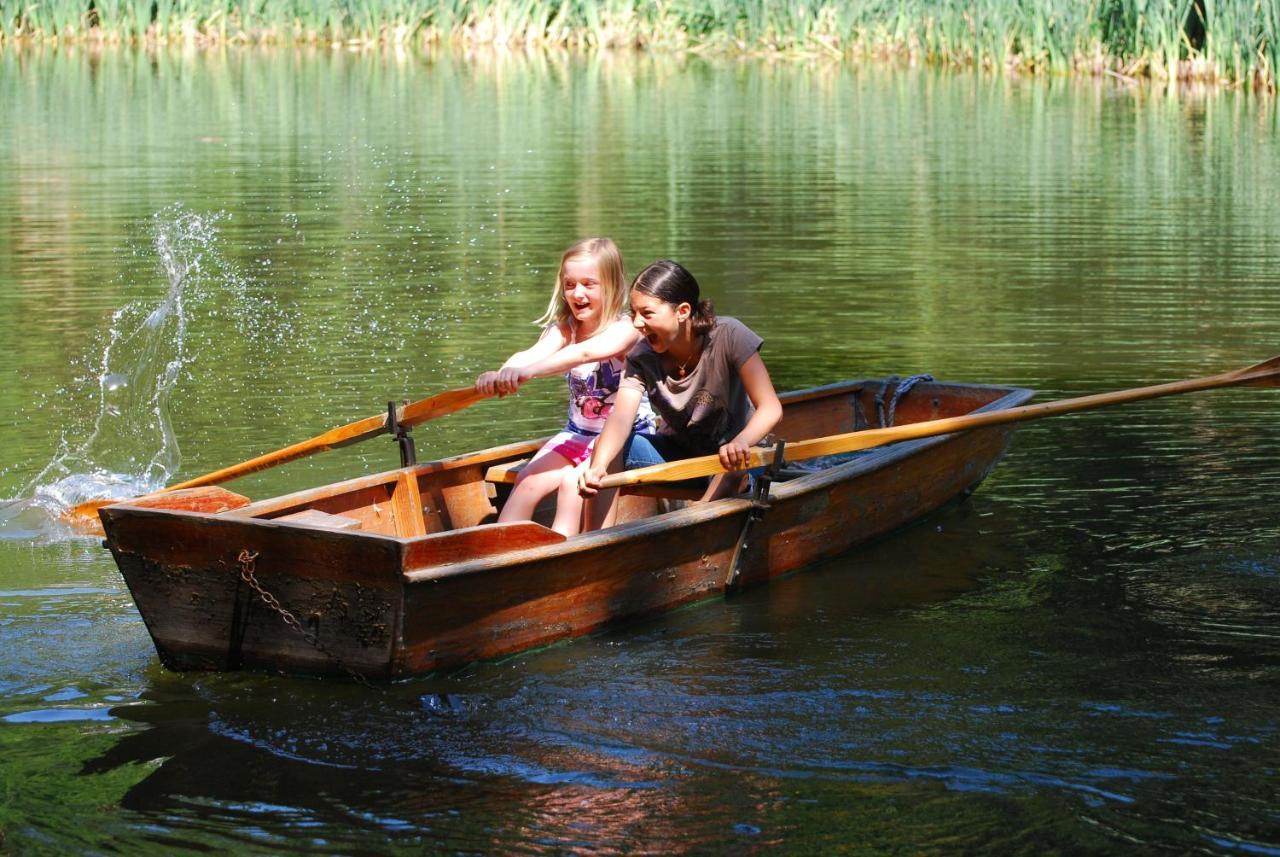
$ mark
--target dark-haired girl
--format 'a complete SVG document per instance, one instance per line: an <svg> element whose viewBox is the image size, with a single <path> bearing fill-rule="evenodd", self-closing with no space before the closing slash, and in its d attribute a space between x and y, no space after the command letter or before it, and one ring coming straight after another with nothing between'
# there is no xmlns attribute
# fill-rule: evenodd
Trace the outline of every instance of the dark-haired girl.
<svg viewBox="0 0 1280 857"><path fill-rule="evenodd" d="M649 265L635 278L630 293L632 323L644 338L629 352L614 407L579 480L580 493L589 498L598 492L601 478L621 460L628 469L679 459L717 453L726 472L712 478L702 499L715 499L736 492L749 458L749 448L765 437L781 418L782 408L759 351L763 340L737 319L715 316L711 301L701 299L699 286L692 274L674 261L664 260ZM634 415L645 395L662 422L655 432L632 432ZM592 525L610 525L613 515L612 496L606 504L603 497L594 504Z"/></svg>

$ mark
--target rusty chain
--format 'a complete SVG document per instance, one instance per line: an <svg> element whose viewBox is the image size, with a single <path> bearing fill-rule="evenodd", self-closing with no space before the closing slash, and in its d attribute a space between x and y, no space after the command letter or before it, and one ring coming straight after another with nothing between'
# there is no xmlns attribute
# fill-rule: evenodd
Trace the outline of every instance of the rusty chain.
<svg viewBox="0 0 1280 857"><path fill-rule="evenodd" d="M351 668L337 655L325 646L317 634L309 630L270 592L265 589L255 576L255 565L259 552L252 553L247 549L242 549L237 558L241 580L252 589L269 609L277 614L284 624L298 632L311 645L350 677L367 688L378 690L366 677Z"/></svg>

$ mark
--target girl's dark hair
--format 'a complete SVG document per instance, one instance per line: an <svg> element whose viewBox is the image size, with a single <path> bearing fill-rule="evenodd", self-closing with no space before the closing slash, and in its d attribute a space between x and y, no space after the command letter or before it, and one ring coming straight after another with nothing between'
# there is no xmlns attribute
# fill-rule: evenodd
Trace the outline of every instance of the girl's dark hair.
<svg viewBox="0 0 1280 857"><path fill-rule="evenodd" d="M693 308L691 318L694 334L704 334L715 325L715 312L710 299L700 299L699 285L695 277L681 265L671 260L660 260L649 265L638 274L632 284L632 290L654 297L674 306L686 302Z"/></svg>

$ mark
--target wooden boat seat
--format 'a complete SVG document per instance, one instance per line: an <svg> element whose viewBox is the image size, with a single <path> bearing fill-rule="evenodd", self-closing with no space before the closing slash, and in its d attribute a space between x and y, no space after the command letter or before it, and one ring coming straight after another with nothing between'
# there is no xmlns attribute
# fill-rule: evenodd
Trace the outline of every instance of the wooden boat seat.
<svg viewBox="0 0 1280 857"><path fill-rule="evenodd" d="M362 530L362 523L357 519L341 515L330 514L319 510L309 509L278 517L275 521L294 523L334 530Z"/></svg>
<svg viewBox="0 0 1280 857"><path fill-rule="evenodd" d="M693 501L700 499L703 493L702 489L692 488L673 485L654 484L629 486L622 489L622 494L668 499ZM486 472L485 481L495 485L501 484L514 485L521 469L531 461L526 458L510 462L491 466Z"/></svg>
<svg viewBox="0 0 1280 857"><path fill-rule="evenodd" d="M531 459L524 458L513 461L488 467L484 480L489 483L514 485L519 472Z"/></svg>

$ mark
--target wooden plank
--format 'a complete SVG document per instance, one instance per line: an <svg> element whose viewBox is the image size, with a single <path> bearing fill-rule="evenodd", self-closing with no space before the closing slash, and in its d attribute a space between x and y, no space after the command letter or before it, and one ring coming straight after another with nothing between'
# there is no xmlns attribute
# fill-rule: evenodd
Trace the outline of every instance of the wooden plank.
<svg viewBox="0 0 1280 857"><path fill-rule="evenodd" d="M336 497L379 488L388 493L387 486L395 482L400 470L394 470L299 491L255 502L234 511L235 517L272 517L304 509Z"/></svg>
<svg viewBox="0 0 1280 857"><path fill-rule="evenodd" d="M631 486L621 489L622 494L670 500L680 500L688 502L697 501L701 499L705 492L705 488L682 487L677 485L657 483L659 484Z"/></svg>
<svg viewBox="0 0 1280 857"><path fill-rule="evenodd" d="M434 534L415 540L406 547L405 571L419 570L447 563L538 547L560 544L566 540L564 536L534 522L515 522L483 525L450 532Z"/></svg>
<svg viewBox="0 0 1280 857"><path fill-rule="evenodd" d="M882 382L876 381L861 380L840 382L822 386L791 391L778 394L780 402L786 407L816 399L842 396L852 393L856 393L865 386L873 386Z"/></svg>
<svg viewBox="0 0 1280 857"><path fill-rule="evenodd" d="M301 507L296 506L290 507L290 511L301 511L306 508L312 508L329 514L346 516L361 521L361 531L368 533L393 536L397 535L394 495L394 482L374 485L323 499Z"/></svg>
<svg viewBox="0 0 1280 857"><path fill-rule="evenodd" d="M537 451L551 436L517 442L470 453L466 453L415 466L416 472L420 475L472 465L527 456Z"/></svg>
<svg viewBox="0 0 1280 857"><path fill-rule="evenodd" d="M514 485L521 469L528 464L531 459L527 458L522 458L517 460L491 466L487 470L485 474L485 481L490 483Z"/></svg>
<svg viewBox="0 0 1280 857"><path fill-rule="evenodd" d="M425 535L427 531L424 523L422 500L420 496L417 478L412 472L401 471L394 487L392 497L393 511L395 519L395 534L401 537L410 538Z"/></svg>
<svg viewBox="0 0 1280 857"><path fill-rule="evenodd" d="M287 515L274 519L279 522L285 522L336 530L357 530L361 528L361 521L347 516L329 514L313 509L303 511Z"/></svg>

